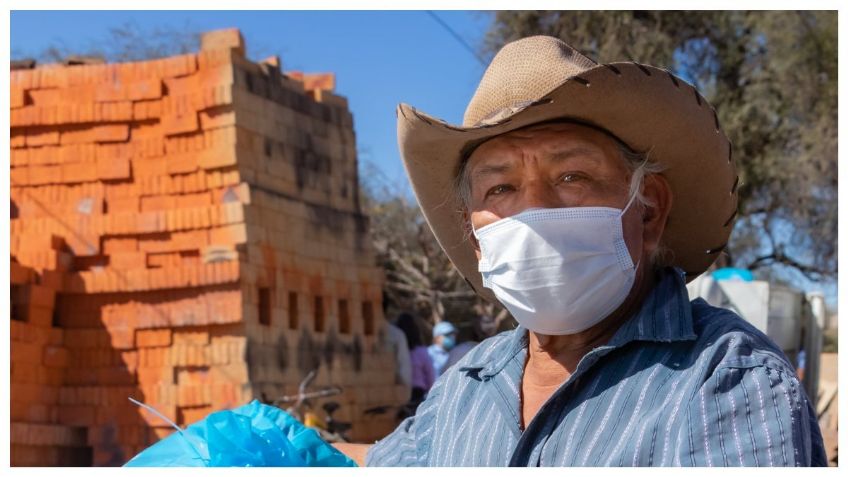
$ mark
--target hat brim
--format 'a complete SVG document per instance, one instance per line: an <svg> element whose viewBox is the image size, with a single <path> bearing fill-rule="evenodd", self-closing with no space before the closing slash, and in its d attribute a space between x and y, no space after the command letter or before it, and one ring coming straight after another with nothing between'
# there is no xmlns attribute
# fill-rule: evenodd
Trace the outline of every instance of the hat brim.
<svg viewBox="0 0 848 477"><path fill-rule="evenodd" d="M690 84L662 69L634 63L614 63L594 67L568 79L548 94L492 124L476 127L454 126L403 103L398 108L398 140L401 156L413 189L423 213L436 238L454 265L479 295L495 301L493 293L483 286L474 249L463 226L462 205L455 191L455 179L464 155L477 145L493 137L534 124L562 118L567 118L597 126L610 132L636 150L649 152L649 160L662 164L673 195L673 204L661 242L672 252L672 264L683 269L689 282L707 269L726 245L736 216L738 179L729 141L720 128L715 111Z"/></svg>

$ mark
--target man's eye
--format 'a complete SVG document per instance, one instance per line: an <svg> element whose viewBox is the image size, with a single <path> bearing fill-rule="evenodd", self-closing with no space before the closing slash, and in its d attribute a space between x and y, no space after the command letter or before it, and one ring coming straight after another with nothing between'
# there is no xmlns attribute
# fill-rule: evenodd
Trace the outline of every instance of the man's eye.
<svg viewBox="0 0 848 477"><path fill-rule="evenodd" d="M567 173L560 176L559 182L563 182L570 183L579 181L583 179L583 176L579 174L573 173Z"/></svg>
<svg viewBox="0 0 848 477"><path fill-rule="evenodd" d="M487 191L486 196L487 197L494 195L499 195L505 192L512 191L513 187L507 184L501 184L491 188Z"/></svg>

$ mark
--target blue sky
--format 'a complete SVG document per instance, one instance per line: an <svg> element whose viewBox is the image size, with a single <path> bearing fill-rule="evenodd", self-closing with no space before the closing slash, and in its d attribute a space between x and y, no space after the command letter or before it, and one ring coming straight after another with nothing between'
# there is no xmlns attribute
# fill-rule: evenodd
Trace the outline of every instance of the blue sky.
<svg viewBox="0 0 848 477"><path fill-rule="evenodd" d="M452 122L459 122L484 70L480 61L431 16L424 11L297 11L293 12L263 11L12 11L11 16L11 49L13 57L35 56L51 44L63 44L79 51L108 36L110 28L133 22L143 31L153 31L158 27L187 28L198 32L231 27L239 28L245 38L248 57L255 60L274 54L281 56L284 70L336 73L336 92L347 97L354 117L360 163L372 162L393 186L402 191L409 191L396 144L395 107L400 102L406 102L436 116ZM435 13L471 46L478 48L490 20L485 12L441 11Z"/></svg>

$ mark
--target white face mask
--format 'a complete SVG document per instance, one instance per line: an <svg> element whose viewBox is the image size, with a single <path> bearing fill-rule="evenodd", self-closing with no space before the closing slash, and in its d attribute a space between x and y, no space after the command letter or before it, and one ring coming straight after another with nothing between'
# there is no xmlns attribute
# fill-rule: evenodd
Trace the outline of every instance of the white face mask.
<svg viewBox="0 0 848 477"><path fill-rule="evenodd" d="M622 217L632 204L634 195L623 210L607 207L587 207L530 209L475 230L482 256L478 268L483 278L483 285L490 289L521 325L532 331L548 335L566 335L581 332L600 322L621 305L632 288L638 263L634 266L623 235Z"/></svg>

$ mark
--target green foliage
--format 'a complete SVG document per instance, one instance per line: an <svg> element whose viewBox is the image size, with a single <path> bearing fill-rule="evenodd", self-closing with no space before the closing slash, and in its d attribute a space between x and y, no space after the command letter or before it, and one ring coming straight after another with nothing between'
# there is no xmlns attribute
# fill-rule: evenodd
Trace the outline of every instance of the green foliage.
<svg viewBox="0 0 848 477"><path fill-rule="evenodd" d="M702 12L666 11L559 11L555 12L501 11L493 14L491 27L484 41L484 47L491 55L507 42L529 35L542 34L555 35L599 62L634 60L670 69L695 85L718 110L720 122L731 140L740 173L739 217L727 252L737 266L783 272L793 271L812 281L832 281L836 279L837 167L837 12L706 11Z"/></svg>

